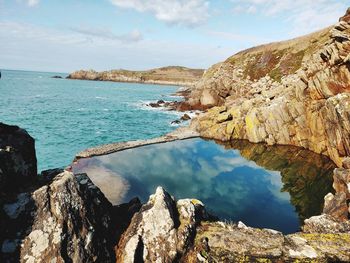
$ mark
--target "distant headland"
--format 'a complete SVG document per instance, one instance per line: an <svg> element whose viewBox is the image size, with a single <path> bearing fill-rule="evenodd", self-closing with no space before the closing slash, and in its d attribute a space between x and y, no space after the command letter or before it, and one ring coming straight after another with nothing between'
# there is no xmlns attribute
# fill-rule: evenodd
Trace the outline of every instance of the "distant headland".
<svg viewBox="0 0 350 263"><path fill-rule="evenodd" d="M194 69L178 66L169 66L165 67L142 71L136 71L126 70L122 69L98 72L94 70L82 70L76 71L70 74L67 78L72 79L104 81L127 82L155 84L169 85L184 86L191 86L197 82L201 78L204 73L204 69Z"/></svg>

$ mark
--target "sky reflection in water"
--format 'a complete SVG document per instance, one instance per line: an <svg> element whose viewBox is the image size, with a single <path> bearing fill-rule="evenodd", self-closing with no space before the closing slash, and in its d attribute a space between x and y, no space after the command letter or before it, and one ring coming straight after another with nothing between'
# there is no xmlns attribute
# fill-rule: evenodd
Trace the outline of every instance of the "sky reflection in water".
<svg viewBox="0 0 350 263"><path fill-rule="evenodd" d="M331 190L331 172L334 166L328 159L294 147L273 147L241 141L225 146L201 139L190 139L186 140L160 144L150 145L118 152L113 154L80 160L74 169L75 173L86 172L105 194L109 200L116 204L124 203L137 196L145 203L148 199L149 195L153 194L157 186L161 185L171 194L177 198L196 198L202 201L206 206L207 210L224 220L241 221L251 226L277 229L285 233L298 231L300 219L311 216L307 213L317 214L321 211L324 194ZM305 154L311 157L312 163L305 160Z"/></svg>

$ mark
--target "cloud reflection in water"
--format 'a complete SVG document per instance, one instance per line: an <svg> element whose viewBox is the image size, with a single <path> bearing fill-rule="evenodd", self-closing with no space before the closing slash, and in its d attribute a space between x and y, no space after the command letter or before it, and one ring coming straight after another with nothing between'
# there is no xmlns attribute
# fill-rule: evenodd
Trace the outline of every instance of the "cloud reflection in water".
<svg viewBox="0 0 350 263"><path fill-rule="evenodd" d="M156 187L160 185L177 198L196 198L202 200L209 211L223 219L236 221L240 220L251 226L273 228L288 233L298 230L299 226L299 218L295 208L291 203L289 192L282 192L283 185L280 172L268 170L241 156L239 150L227 149L212 141L206 141L202 139L191 139L180 141L151 145L126 150L108 155L80 160L74 171L86 172L114 204L126 202L137 195L143 202L147 201L150 194L154 193ZM278 160L288 157L283 155Z"/></svg>

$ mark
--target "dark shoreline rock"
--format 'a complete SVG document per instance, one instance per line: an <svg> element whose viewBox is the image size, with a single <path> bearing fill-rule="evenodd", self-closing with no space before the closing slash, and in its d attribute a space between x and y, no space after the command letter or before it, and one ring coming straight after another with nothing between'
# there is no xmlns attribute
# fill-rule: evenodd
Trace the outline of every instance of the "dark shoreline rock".
<svg viewBox="0 0 350 263"><path fill-rule="evenodd" d="M37 174L37 164L34 139L24 130L16 126L7 125L3 123L0 123L0 192L10 192L19 188L23 187L34 180Z"/></svg>

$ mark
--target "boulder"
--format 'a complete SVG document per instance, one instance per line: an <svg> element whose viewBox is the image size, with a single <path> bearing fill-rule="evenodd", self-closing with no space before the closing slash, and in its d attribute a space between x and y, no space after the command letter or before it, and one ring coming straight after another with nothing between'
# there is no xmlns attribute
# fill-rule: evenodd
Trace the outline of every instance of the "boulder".
<svg viewBox="0 0 350 263"><path fill-rule="evenodd" d="M331 192L325 196L325 202L324 206L323 213L331 216L338 221L346 221L350 218L348 218L349 211L348 213L348 208L346 196L346 193L342 192L340 193L336 193L334 196Z"/></svg>
<svg viewBox="0 0 350 263"><path fill-rule="evenodd" d="M196 228L201 219L205 218L206 214L202 203L196 200L192 200L188 199L176 201L162 188L158 187L155 194L150 196L149 201L141 208L139 212L134 215L129 226L119 242L117 249L117 262L172 262L179 259L185 253L194 237Z"/></svg>
<svg viewBox="0 0 350 263"><path fill-rule="evenodd" d="M207 89L204 89L201 95L200 100L201 105L208 107L209 106L217 106L221 104L223 100L219 96L219 95L215 93L215 91Z"/></svg>
<svg viewBox="0 0 350 263"><path fill-rule="evenodd" d="M184 114L181 118L181 120L186 121L191 119L191 118L188 114Z"/></svg>

